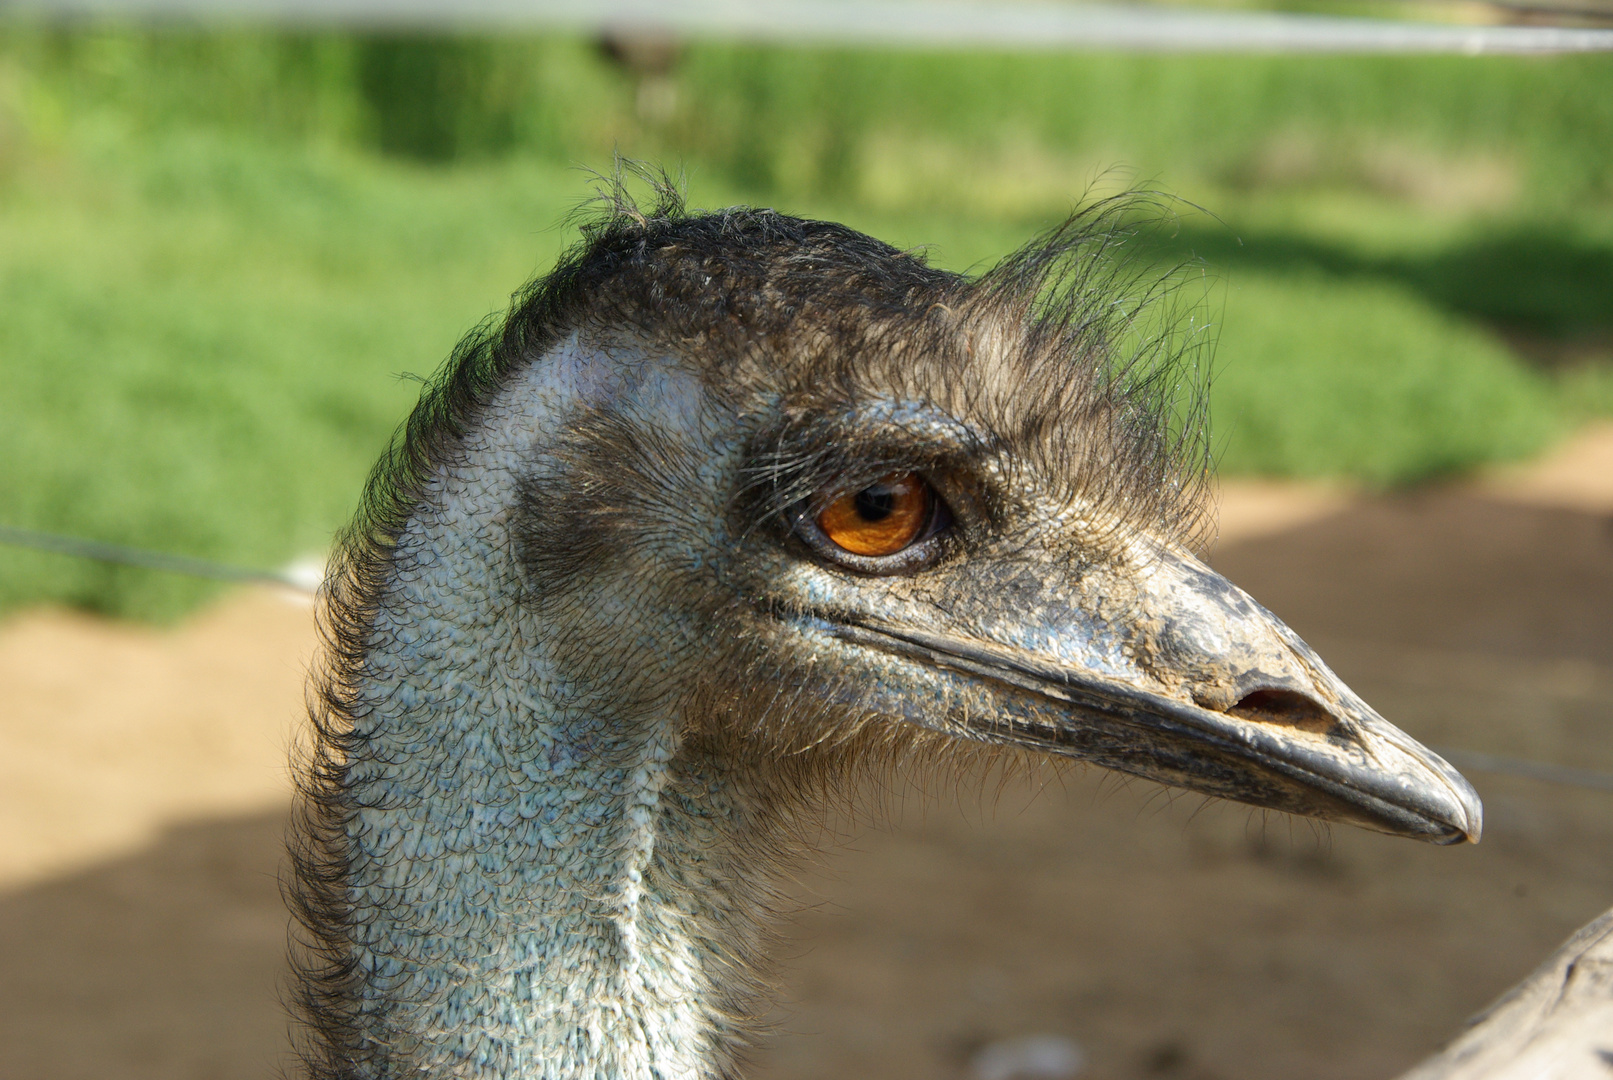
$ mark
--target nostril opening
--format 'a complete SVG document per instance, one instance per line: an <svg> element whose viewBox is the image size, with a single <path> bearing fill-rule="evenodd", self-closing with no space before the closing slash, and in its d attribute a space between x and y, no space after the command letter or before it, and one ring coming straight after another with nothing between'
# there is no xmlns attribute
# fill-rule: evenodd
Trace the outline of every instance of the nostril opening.
<svg viewBox="0 0 1613 1080"><path fill-rule="evenodd" d="M1293 727L1312 733L1324 734L1336 727L1336 720L1324 707L1305 695L1291 690L1276 688L1263 688L1249 693L1226 711L1232 715L1255 722Z"/></svg>

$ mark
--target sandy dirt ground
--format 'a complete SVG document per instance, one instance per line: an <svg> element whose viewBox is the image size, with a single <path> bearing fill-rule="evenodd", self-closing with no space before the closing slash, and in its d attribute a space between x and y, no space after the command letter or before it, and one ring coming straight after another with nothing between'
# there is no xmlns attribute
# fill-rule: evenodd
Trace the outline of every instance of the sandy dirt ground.
<svg viewBox="0 0 1613 1080"><path fill-rule="evenodd" d="M1485 841L1477 848L1436 849L1340 828L1329 830L1081 771L907 797L890 826L858 831L800 878L803 911L791 925L775 1034L756 1055L754 1075L770 1080L855 1076L924 1080L963 1078L978 1047L1008 1036L1052 1033L1078 1042L1092 1078L1389 1078L1435 1048L1471 1013L1525 973L1575 927L1613 903L1613 794L1472 772L1488 807ZM287 926L277 884L289 787L285 753L299 724L303 674L313 649L310 608L292 596L239 592L175 631L154 631L57 611L24 612L0 627L0 1079L205 1080L269 1076L288 1065L288 1023L279 1003ZM1214 563L1288 620L1381 712L1433 745L1613 771L1613 427L1590 431L1544 461L1460 485L1370 500L1325 487L1241 483L1225 490Z"/></svg>

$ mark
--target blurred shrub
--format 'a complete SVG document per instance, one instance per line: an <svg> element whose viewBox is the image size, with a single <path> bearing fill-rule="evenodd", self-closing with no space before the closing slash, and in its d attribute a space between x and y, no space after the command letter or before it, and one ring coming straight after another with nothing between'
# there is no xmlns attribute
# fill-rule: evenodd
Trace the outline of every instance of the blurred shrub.
<svg viewBox="0 0 1613 1080"><path fill-rule="evenodd" d="M1605 355L1600 362L1594 360L1571 365L1561 375L1562 391L1570 416L1575 419L1613 416L1613 362Z"/></svg>
<svg viewBox="0 0 1613 1080"><path fill-rule="evenodd" d="M417 35L377 35L358 42L357 82L373 120L373 137L381 150L422 159L444 161L506 151L514 145L520 88L499 60L498 52L487 39L428 38Z"/></svg>
<svg viewBox="0 0 1613 1080"><path fill-rule="evenodd" d="M1234 189L1345 187L1487 211L1525 202L1539 210L1613 198L1613 58L1156 56L801 49L693 43L649 87L619 51L564 35L498 37L150 31L104 26L63 31L9 23L0 28L0 56L32 72L76 110L109 103L146 126L203 120L276 134L337 138L424 160L447 161L518 151L561 161L595 160L614 151L701 163L755 194L967 204L985 187L1047 176L1036 197L1057 202L1100 167L1123 160L1146 176L1168 173L1176 190L1190 179Z"/></svg>
<svg viewBox="0 0 1613 1080"><path fill-rule="evenodd" d="M624 133L619 118L629 91L626 80L585 44L571 39L494 39L483 37L382 34L356 38L356 84L370 122L368 137L380 150L416 159L441 162L488 157L519 150L558 160L577 155L593 157Z"/></svg>
<svg viewBox="0 0 1613 1080"><path fill-rule="evenodd" d="M1613 58L1526 59L1307 57L1160 57L1101 54L1024 55L784 50L706 46L690 50L682 75L686 91L684 143L757 183L836 192L852 177L864 177L882 141L952 141L955 165L969 171L1018 147L1034 147L1090 169L1122 160L1149 174L1168 169L1174 188L1187 176L1235 187L1362 187L1434 200L1447 193L1492 209L1517 197L1561 207L1576 200L1613 198L1613 159L1601 149L1613 143Z"/></svg>
<svg viewBox="0 0 1613 1080"><path fill-rule="evenodd" d="M239 126L274 135L351 137L356 131L357 105L352 41L344 36L236 31L140 31L112 26L40 27L9 20L0 24L0 57L32 77L39 91L51 95L62 108L77 115L110 115L148 130L200 122Z"/></svg>
<svg viewBox="0 0 1613 1080"><path fill-rule="evenodd" d="M202 124L276 138L373 146L401 156L443 162L519 151L557 159L608 155L616 141L630 136L632 80L607 61L591 43L567 37L492 37L239 31L140 30L108 23L67 29L0 22L0 65L26 73L68 113L129 124L148 132Z"/></svg>

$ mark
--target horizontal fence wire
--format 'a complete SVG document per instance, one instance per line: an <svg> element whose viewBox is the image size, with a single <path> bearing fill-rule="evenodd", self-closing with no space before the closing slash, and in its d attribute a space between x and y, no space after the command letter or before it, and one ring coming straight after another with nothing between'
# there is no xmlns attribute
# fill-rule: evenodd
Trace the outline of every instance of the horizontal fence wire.
<svg viewBox="0 0 1613 1080"><path fill-rule="evenodd" d="M1460 770L1511 776L1565 786L1613 793L1613 773L1452 748L1437 748L1437 752Z"/></svg>
<svg viewBox="0 0 1613 1080"><path fill-rule="evenodd" d="M236 566L208 560L53 533L0 525L0 544L102 562L234 583L275 585L311 593L317 589L317 582L297 574Z"/></svg>
<svg viewBox="0 0 1613 1080"><path fill-rule="evenodd" d="M312 594L318 589L316 576L239 567L214 561L63 535L0 525L0 544L103 562L233 583L274 585ZM1511 776L1555 785L1613 793L1613 773L1454 748L1439 747L1437 752L1460 770Z"/></svg>
<svg viewBox="0 0 1613 1080"><path fill-rule="evenodd" d="M1613 29L1568 26L1462 25L1282 12L1198 10L1136 5L962 0L515 0L0 0L0 14L63 18L112 17L164 22L253 21L305 27L397 28L431 30L557 29L595 33L700 38L768 43L1052 51L1103 50L1150 52L1374 53L1526 54L1613 51Z"/></svg>

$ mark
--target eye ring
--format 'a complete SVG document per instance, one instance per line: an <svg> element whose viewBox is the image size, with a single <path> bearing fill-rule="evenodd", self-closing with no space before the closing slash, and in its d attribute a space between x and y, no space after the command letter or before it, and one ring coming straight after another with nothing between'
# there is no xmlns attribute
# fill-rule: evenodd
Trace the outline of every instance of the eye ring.
<svg viewBox="0 0 1613 1080"><path fill-rule="evenodd" d="M931 483L917 472L891 473L857 489L815 496L798 505L794 515L794 531L820 558L866 574L886 575L915 572L932 564L942 553L944 535L953 521L949 508Z"/></svg>

